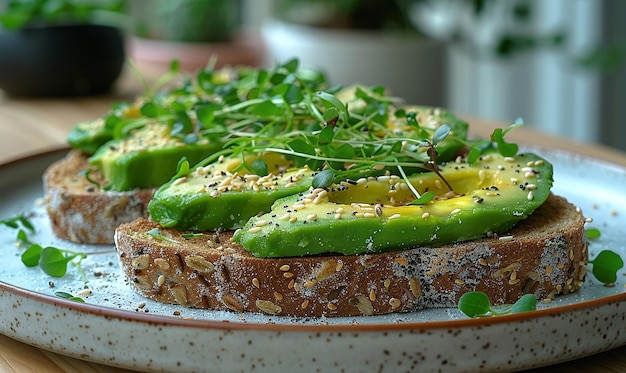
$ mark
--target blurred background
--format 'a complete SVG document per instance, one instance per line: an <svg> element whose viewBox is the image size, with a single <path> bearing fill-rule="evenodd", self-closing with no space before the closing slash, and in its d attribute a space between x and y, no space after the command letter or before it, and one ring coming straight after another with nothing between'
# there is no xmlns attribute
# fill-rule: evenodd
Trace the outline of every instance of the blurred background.
<svg viewBox="0 0 626 373"><path fill-rule="evenodd" d="M178 0L19 0L0 0L0 88L10 95L28 95L34 92L12 92L7 81L16 76L9 63L23 67L25 59L36 60L16 53L16 33L33 28L40 29L52 20L67 19L63 12L72 9L87 22L113 26L121 30L125 55L132 58L140 68L166 70L172 58L180 60L182 68L191 72L203 67L212 56L217 56L219 64L243 64L268 67L297 56L303 66L321 68L332 83L383 85L409 103L443 106L461 115L511 123L521 117L527 125L543 132L583 142L599 143L626 150L626 75L626 1L622 0ZM38 10L36 26L26 21L37 6ZM83 88L82 94L96 94L102 91ZM102 51L106 44L103 40L86 45L97 45ZM88 35L82 30L71 35ZM59 56L58 49L48 52ZM3 39L12 38L9 45ZM120 65L119 55L114 64Z"/></svg>

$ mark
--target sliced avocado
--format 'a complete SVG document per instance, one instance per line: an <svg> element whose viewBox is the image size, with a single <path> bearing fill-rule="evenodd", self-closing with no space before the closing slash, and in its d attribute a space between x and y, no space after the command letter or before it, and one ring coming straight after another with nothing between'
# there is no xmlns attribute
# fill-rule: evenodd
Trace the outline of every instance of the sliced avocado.
<svg viewBox="0 0 626 373"><path fill-rule="evenodd" d="M202 138L195 143L188 144L178 137L170 136L171 128L168 124L152 123L133 131L131 135L125 138L112 140L100 147L94 155L89 158L89 162L100 170L108 184L109 190L120 191L125 191L137 188L148 188L160 186L168 181L175 175L178 163L184 157L194 164L221 149L223 143Z"/></svg>
<svg viewBox="0 0 626 373"><path fill-rule="evenodd" d="M68 134L66 139L72 148L77 149L88 155L94 154L100 146L113 139L113 134L106 130L104 117L95 120L80 122L73 126Z"/></svg>
<svg viewBox="0 0 626 373"><path fill-rule="evenodd" d="M72 148L77 149L88 155L92 155L103 145L114 138L113 129L106 125L107 117L102 117L97 119L77 123L71 128L66 138L67 142L71 145ZM139 112L138 104L133 105L122 105L117 109L112 111L111 114L119 118L137 118L141 115Z"/></svg>
<svg viewBox="0 0 626 373"><path fill-rule="evenodd" d="M260 158L267 167L267 175L260 176L250 169L243 166L241 158L227 158L204 167L200 167L187 175L169 182L158 189L148 206L151 219L166 227L175 227L182 230L196 230L235 229L241 227L251 217L269 211L273 203L280 198L305 191L310 187L313 172L307 168L292 169L293 163L277 153L266 153L261 156L250 156L245 159L246 166L253 164Z"/></svg>
<svg viewBox="0 0 626 373"><path fill-rule="evenodd" d="M391 175L359 180L355 183L343 182L276 201L268 213L250 218L244 227L236 232L233 239L254 255L260 257L282 257L337 253L349 255L402 249L422 245L436 245L475 239L490 233L502 233L508 231L514 224L527 217L548 198L552 184L552 166L537 155L530 153L509 157L490 152L472 165L462 162L450 162L440 167L441 174L452 187L452 192L434 172L414 174L409 177L410 182L419 193L436 192L435 200L423 205L406 205L415 198L403 178Z"/></svg>

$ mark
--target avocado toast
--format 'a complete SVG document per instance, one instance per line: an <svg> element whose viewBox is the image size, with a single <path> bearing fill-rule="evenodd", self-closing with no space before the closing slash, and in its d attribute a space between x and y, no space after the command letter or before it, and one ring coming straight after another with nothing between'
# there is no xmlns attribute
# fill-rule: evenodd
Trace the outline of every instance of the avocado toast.
<svg viewBox="0 0 626 373"><path fill-rule="evenodd" d="M309 86L293 69L258 72L256 82L283 79L273 96L257 95L254 84L244 93L251 103L247 113L229 124L232 136L222 149L197 164L180 161L176 175L156 191L148 206L150 218L123 224L115 231L115 241L122 268L134 289L150 298L183 306L296 316L351 316L413 311L427 307L452 307L463 293L474 290L484 291L494 303L510 303L529 292L544 300L579 288L585 275L587 256L581 212L562 198L551 195L552 167L548 161L532 153L518 154L517 148L502 139L507 130L496 130L489 140L468 140L466 123L444 110L404 105L377 88L358 87L318 90Z"/></svg>

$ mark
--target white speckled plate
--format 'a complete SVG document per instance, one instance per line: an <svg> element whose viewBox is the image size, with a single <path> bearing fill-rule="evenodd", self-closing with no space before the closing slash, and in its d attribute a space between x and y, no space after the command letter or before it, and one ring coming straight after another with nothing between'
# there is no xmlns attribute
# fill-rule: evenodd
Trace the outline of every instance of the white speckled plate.
<svg viewBox="0 0 626 373"><path fill-rule="evenodd" d="M50 278L37 268L25 268L19 259L23 249L15 246L16 231L0 225L0 300L1 304L0 333L41 348L84 359L127 368L151 371L358 371L509 371L545 365L592 354L626 344L626 297L623 272L614 287L605 287L588 276L581 291L544 305L534 312L487 319L468 319L455 309L437 309L414 313L369 317L302 319L186 309L149 301L133 293L122 278L112 246L77 245L56 239L51 233L43 208L38 202L42 195L41 174L51 162L62 157L67 150L63 149L0 165L0 220L21 213L30 214L39 231L31 239L37 243L92 253L82 264L88 280L85 284L74 267L63 279ZM589 226L600 228L603 237L590 243L591 256L606 248L626 256L624 237L626 230L620 222L626 214L626 170L601 161L564 152L535 149L555 165L555 192L566 197L581 207L586 216L595 218ZM85 304L54 296L55 291L84 294L88 288L92 295L84 295Z"/></svg>

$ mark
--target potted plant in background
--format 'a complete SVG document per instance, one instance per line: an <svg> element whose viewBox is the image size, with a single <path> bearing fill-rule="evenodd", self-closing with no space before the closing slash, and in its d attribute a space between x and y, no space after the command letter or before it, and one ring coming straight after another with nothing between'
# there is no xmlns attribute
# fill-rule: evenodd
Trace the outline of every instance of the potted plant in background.
<svg viewBox="0 0 626 373"><path fill-rule="evenodd" d="M132 21L132 37L130 44L129 53L140 67L165 70L173 58L179 61L181 69L191 72L205 67L212 57L217 58L217 67L225 64L236 65L256 65L260 63L262 50L259 40L254 34L247 32L241 27L242 5L240 0L155 0L151 1L137 0L129 0L128 11Z"/></svg>
<svg viewBox="0 0 626 373"><path fill-rule="evenodd" d="M0 12L0 87L6 94L20 96L64 96L97 94L106 92L120 75L125 60L124 37L122 29L122 14L124 4L122 0L81 1L61 0L6 0Z"/></svg>
<svg viewBox="0 0 626 373"><path fill-rule="evenodd" d="M331 82L342 84L360 83L368 85L380 84L391 88L391 94L405 98L408 102L442 106L445 94L445 44L438 40L427 37L416 27L407 16L409 7L418 0L381 1L377 0L274 0L271 19L262 26L262 33L266 48L266 65L293 57L298 57L304 65L318 67L324 70Z"/></svg>

